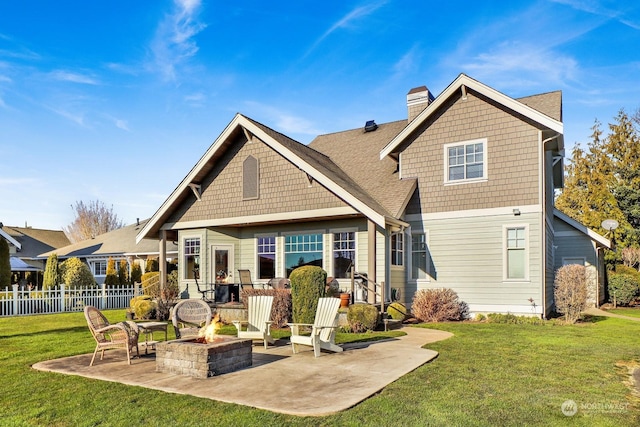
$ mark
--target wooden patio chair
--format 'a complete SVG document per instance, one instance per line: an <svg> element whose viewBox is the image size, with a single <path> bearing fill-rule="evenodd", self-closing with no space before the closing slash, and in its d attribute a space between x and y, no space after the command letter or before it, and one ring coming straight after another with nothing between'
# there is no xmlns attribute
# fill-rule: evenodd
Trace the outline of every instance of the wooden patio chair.
<svg viewBox="0 0 640 427"><path fill-rule="evenodd" d="M209 325L212 318L212 312L210 307L207 302L201 299L186 299L178 302L174 307L172 311L172 322L175 332L176 338L183 338L191 336L197 336L200 329Z"/></svg>
<svg viewBox="0 0 640 427"><path fill-rule="evenodd" d="M96 354L100 349L101 353L100 360L103 360L105 349L120 348L126 349L128 364L131 364L131 353L134 347L139 358L138 340L139 330L135 322L130 321L122 322L115 324L110 324L106 318L96 307L90 306L85 306L84 313L89 328L96 342L96 346L89 366L93 366Z"/></svg>
<svg viewBox="0 0 640 427"><path fill-rule="evenodd" d="M246 288L252 289L258 286L260 288L264 288L269 285L264 283L262 284L253 284L251 277L251 271L248 269L238 269L239 277L241 289L248 289Z"/></svg>
<svg viewBox="0 0 640 427"><path fill-rule="evenodd" d="M271 321L271 314L274 296L259 295L261 296L250 296L247 298L248 320L244 321L233 320L233 323L237 329L237 334L238 338L242 338L259 340L263 340L265 349L268 348L268 344L274 344L275 341L270 333ZM242 329L246 324L246 330Z"/></svg>
<svg viewBox="0 0 640 427"><path fill-rule="evenodd" d="M313 324L290 323L291 331L291 335L290 339L292 346L293 354L297 353L299 344L313 347L315 357L319 357L321 350L323 349L335 352L343 352L342 348L335 344L335 336L338 325L338 311L340 304L340 299L329 297L319 299L314 322ZM311 328L311 335L301 335L301 329L304 327Z"/></svg>

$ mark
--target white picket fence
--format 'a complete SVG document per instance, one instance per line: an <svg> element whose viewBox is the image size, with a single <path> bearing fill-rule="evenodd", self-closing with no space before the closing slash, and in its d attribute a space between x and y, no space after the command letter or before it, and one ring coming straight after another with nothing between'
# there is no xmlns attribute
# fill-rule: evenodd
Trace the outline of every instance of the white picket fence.
<svg viewBox="0 0 640 427"><path fill-rule="evenodd" d="M107 309L128 308L131 298L142 293L140 285L106 286L104 284L99 286L68 289L65 284L48 290L20 290L18 285L12 285L12 289L0 292L0 317L24 315L59 313L66 312L83 311L85 305L92 305L102 310Z"/></svg>

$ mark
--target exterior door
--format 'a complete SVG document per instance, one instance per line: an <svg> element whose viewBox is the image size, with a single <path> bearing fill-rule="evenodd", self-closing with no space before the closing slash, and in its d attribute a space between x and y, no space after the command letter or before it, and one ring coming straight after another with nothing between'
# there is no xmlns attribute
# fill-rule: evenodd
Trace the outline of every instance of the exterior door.
<svg viewBox="0 0 640 427"><path fill-rule="evenodd" d="M211 263L212 269L212 277L214 277L216 283L234 283L235 276L234 273L234 249L233 245L213 245L211 249L212 258Z"/></svg>

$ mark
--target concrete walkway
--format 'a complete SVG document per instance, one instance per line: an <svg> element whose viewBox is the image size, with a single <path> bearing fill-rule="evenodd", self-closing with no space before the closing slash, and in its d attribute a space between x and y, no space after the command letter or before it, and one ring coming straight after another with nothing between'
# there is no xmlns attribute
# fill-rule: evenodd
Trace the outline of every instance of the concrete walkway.
<svg viewBox="0 0 640 427"><path fill-rule="evenodd" d="M636 317L628 316L621 315L613 313L593 307L591 307L584 311L585 314L587 314L595 316L601 316L619 318L634 321L640 321L640 318Z"/></svg>
<svg viewBox="0 0 640 427"><path fill-rule="evenodd" d="M132 360L132 365L128 366L123 351L107 351L103 361L98 360L90 367L91 354L82 355L42 362L33 365L34 369L116 382L174 393L184 394L263 409L274 412L304 416L322 416L348 409L376 393L392 382L437 357L437 352L421 348L426 344L452 337L452 333L422 328L403 327L406 336L388 340L358 344L345 344L343 353L325 353L314 359L312 349L293 355L288 341L281 341L265 350L262 345L255 344L253 348L253 367L206 379L197 379L180 375L155 372L155 357L153 353Z"/></svg>

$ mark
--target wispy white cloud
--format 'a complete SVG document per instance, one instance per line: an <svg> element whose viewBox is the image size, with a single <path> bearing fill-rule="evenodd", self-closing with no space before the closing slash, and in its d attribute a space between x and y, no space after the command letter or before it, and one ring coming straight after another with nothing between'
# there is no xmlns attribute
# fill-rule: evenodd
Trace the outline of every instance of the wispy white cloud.
<svg viewBox="0 0 640 427"><path fill-rule="evenodd" d="M500 85L504 88L508 87L529 86L535 81L539 81L542 75L546 80L559 84L574 80L579 72L578 62L572 57L535 45L522 42L504 42L485 52L479 53L469 61L461 64L462 69L480 80L490 79L503 81Z"/></svg>
<svg viewBox="0 0 640 427"><path fill-rule="evenodd" d="M254 111L257 115L265 117L268 123L272 123L274 128L287 135L295 134L302 135L310 135L315 136L319 134L326 133L317 129L313 123L309 120L291 113L272 106L253 101L247 101L246 104L250 110Z"/></svg>
<svg viewBox="0 0 640 427"><path fill-rule="evenodd" d="M84 115L77 113L73 113L69 111L60 108L50 107L44 107L51 111L83 127L87 127L85 122Z"/></svg>
<svg viewBox="0 0 640 427"><path fill-rule="evenodd" d="M199 22L198 17L201 4L201 0L174 0L174 8L172 12L166 15L158 27L151 48L153 55L155 69L168 81L173 81L177 80L176 69L188 59L194 56L198 51L198 46L194 39L197 34L206 28L206 24Z"/></svg>
<svg viewBox="0 0 640 427"><path fill-rule="evenodd" d="M115 119L115 124L118 128L126 131L130 131L129 127L128 126L128 122L125 120L119 119Z"/></svg>
<svg viewBox="0 0 640 427"><path fill-rule="evenodd" d="M351 26L354 22L371 14L383 6L389 1L383 0L363 6L357 7L348 13L336 22L316 40L303 56L304 57L308 56L310 53L328 37L337 30Z"/></svg>
<svg viewBox="0 0 640 427"><path fill-rule="evenodd" d="M202 93L192 93L194 94L187 95L183 97L184 102L189 105L195 107L200 107L204 106L206 98L204 94Z"/></svg>
<svg viewBox="0 0 640 427"><path fill-rule="evenodd" d="M419 44L414 44L409 51L406 52L393 66L393 74L392 79L394 80L403 78L407 75L415 71L419 65L420 53L421 55Z"/></svg>
<svg viewBox="0 0 640 427"><path fill-rule="evenodd" d="M8 178L0 177L0 186L28 185L32 184L38 181L37 179L33 178Z"/></svg>
<svg viewBox="0 0 640 427"><path fill-rule="evenodd" d="M0 74L0 82L9 83L13 82L12 81L12 79L10 77L3 75Z"/></svg>
<svg viewBox="0 0 640 427"><path fill-rule="evenodd" d="M93 77L88 75L78 73L64 70L56 70L49 73L50 77L56 80L69 82L76 83L92 85L98 85L99 81Z"/></svg>
<svg viewBox="0 0 640 427"><path fill-rule="evenodd" d="M640 31L640 17L636 15L635 17L630 17L634 10L637 12L638 8L637 2L633 1L626 2L593 0L550 0L556 3L565 5L577 10L617 21L624 25Z"/></svg>

